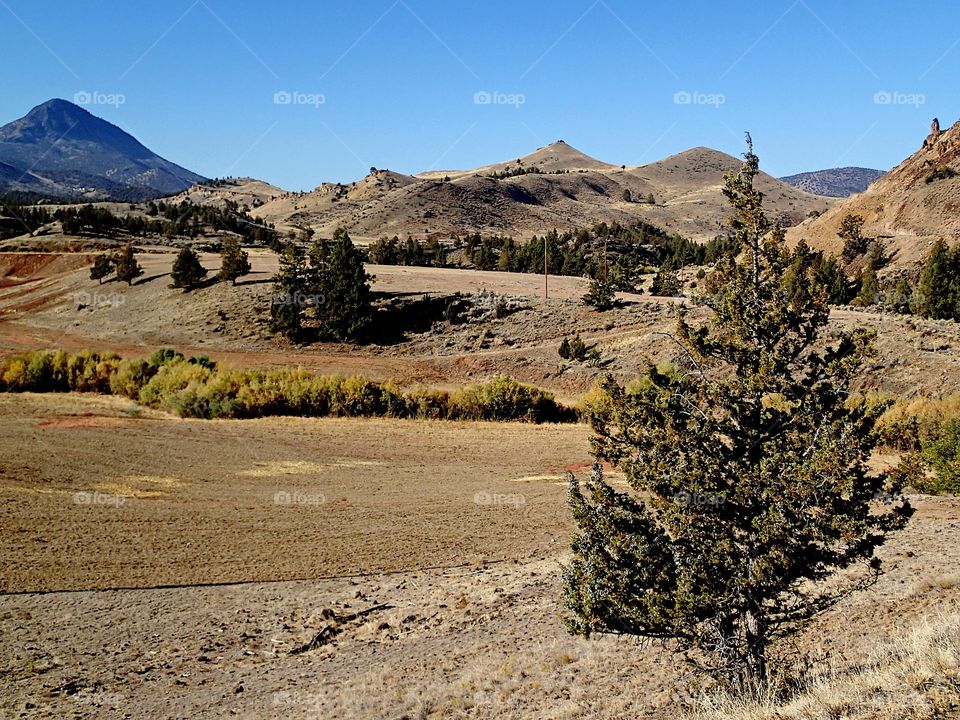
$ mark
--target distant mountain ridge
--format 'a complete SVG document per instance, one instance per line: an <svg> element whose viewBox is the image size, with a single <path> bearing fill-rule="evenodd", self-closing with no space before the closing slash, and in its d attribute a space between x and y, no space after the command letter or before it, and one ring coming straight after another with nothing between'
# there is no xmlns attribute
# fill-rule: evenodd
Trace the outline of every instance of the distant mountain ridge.
<svg viewBox="0 0 960 720"><path fill-rule="evenodd" d="M780 178L781 180L809 193L831 197L845 197L865 191L871 184L884 175L884 171L873 169L857 167L841 167L809 172L805 172Z"/></svg>
<svg viewBox="0 0 960 720"><path fill-rule="evenodd" d="M158 156L120 128L65 100L54 99L33 108L27 115L0 128L0 192L15 191L71 199L136 201L176 194L205 178Z"/></svg>
<svg viewBox="0 0 960 720"><path fill-rule="evenodd" d="M363 241L385 236L447 238L477 232L485 235L506 233L520 240L555 229L561 231L593 226L599 223L630 225L642 221L702 242L724 232L730 209L721 192L724 173L740 168L740 159L702 146L645 165L631 166L601 162L560 140L522 157L466 170L439 170L409 175L378 168L354 183L324 183L311 192L261 195L263 201L251 213L284 229L310 228L327 237L338 227L345 227L353 238ZM767 200L771 214L789 224L798 223L812 211L823 212L834 202L829 198L812 195L763 173L757 181ZM178 198L203 198L207 202L221 202L236 191L230 188L212 190L196 188Z"/></svg>

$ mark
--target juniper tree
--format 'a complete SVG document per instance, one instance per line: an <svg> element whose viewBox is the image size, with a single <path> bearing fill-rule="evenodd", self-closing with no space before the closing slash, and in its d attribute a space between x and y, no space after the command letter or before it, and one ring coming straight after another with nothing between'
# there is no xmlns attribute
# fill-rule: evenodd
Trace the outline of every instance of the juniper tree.
<svg viewBox="0 0 960 720"><path fill-rule="evenodd" d="M302 302L308 291L308 270L304 253L300 247L291 242L285 245L280 254L280 268L274 279L274 286L271 307L270 327L272 331L281 333L292 340L300 339L303 327L303 313Z"/></svg>
<svg viewBox="0 0 960 720"><path fill-rule="evenodd" d="M365 270L361 253L353 244L345 230L338 229L329 248L322 253L311 253L311 260L317 266L319 257L323 257L321 268L317 268L318 285L322 291L323 301L317 308L320 335L340 341L357 338L366 330L373 318L372 296L369 282L372 278Z"/></svg>
<svg viewBox="0 0 960 720"><path fill-rule="evenodd" d="M718 262L716 294L704 299L713 317L696 327L681 313L675 339L685 361L672 372L650 368L643 381L627 390L609 377L602 383L609 401L588 412L594 455L620 469L631 489L620 492L605 481L599 463L585 484L570 475L569 502L578 531L573 540L574 557L563 573L568 630L583 636L610 632L662 640L735 688L756 692L767 682L771 644L855 589L869 583L880 570L874 552L890 532L903 527L913 510L901 494L903 479L869 472L866 463L875 442L874 424L883 407L851 402L850 383L869 348L871 336L859 330L844 334L826 348L816 344L829 318L826 291L791 295L783 282L791 259L780 227L772 227L762 208L762 193L753 186L760 167L748 138L748 151L740 171L725 177L724 194L734 207L729 230L744 252ZM862 571L832 591L819 581L856 564ZM880 492L895 499L881 508L874 500Z"/></svg>
<svg viewBox="0 0 960 720"><path fill-rule="evenodd" d="M114 265L114 259L107 255L99 254L95 258L90 270L90 279L97 279L101 285L103 278L107 276L113 271Z"/></svg>
<svg viewBox="0 0 960 720"><path fill-rule="evenodd" d="M251 268L248 253L242 250L238 239L234 237L229 237L224 240L221 253L221 268L218 274L218 279L222 281L228 281L235 285L238 278L250 273Z"/></svg>
<svg viewBox="0 0 960 720"><path fill-rule="evenodd" d="M201 264L196 252L189 248L183 248L178 254L174 261L171 272L171 287L182 288L187 292L197 286L206 276L208 272Z"/></svg>
<svg viewBox="0 0 960 720"><path fill-rule="evenodd" d="M114 260L114 265L116 269L116 276L118 280L125 281L130 285L135 278L143 274L143 271L135 257L135 251L132 245L128 245L118 252Z"/></svg>
<svg viewBox="0 0 960 720"><path fill-rule="evenodd" d="M604 274L596 277L591 280L587 292L583 295L581 299L584 304L590 306L599 311L603 312L612 309L616 302L616 295L613 283L609 277Z"/></svg>

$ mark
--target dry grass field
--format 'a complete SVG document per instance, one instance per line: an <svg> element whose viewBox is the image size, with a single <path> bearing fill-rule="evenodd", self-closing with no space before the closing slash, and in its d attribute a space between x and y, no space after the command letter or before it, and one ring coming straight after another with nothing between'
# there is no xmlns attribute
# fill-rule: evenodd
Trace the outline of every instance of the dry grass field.
<svg viewBox="0 0 960 720"><path fill-rule="evenodd" d="M573 426L327 419L192 421L132 409L124 400L84 396L21 395L1 397L0 562L4 594L0 596L0 695L4 717L485 718L673 718L693 716L699 706L690 689L699 681L662 649L610 638L590 641L568 637L561 625L559 573L571 531L564 504L563 472L582 469L589 460L585 427ZM888 569L873 589L853 596L812 626L799 642L816 655L826 653L839 673L849 672L868 656L876 637L909 630L915 622L960 602L960 500L916 496L917 519L881 552ZM325 644L294 654L326 628L336 631ZM349 615L373 608L377 611L351 620Z"/></svg>

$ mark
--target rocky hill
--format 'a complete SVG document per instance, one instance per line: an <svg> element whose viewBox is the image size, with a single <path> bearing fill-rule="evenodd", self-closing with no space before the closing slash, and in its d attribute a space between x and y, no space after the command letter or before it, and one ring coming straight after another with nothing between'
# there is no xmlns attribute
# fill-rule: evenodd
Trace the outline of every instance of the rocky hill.
<svg viewBox="0 0 960 720"><path fill-rule="evenodd" d="M739 168L739 159L702 146L643 166L615 165L596 160L561 140L520 158L467 170L448 170L409 175L380 169L351 184L324 184L309 193L289 193L263 204L253 213L280 227L312 227L321 234L331 234L336 227L345 226L355 239L371 239L386 235L443 238L470 232L503 233L522 239L554 228L561 230L593 225L600 222L630 224L642 220L698 240L708 240L721 231L729 210L720 191L724 173ZM765 174L759 180L773 214L794 225L815 210L822 213L834 201L810 194Z"/></svg>
<svg viewBox="0 0 960 720"><path fill-rule="evenodd" d="M845 197L865 191L872 183L884 175L884 171L858 167L842 167L802 173L780 178L781 180L809 193L831 197Z"/></svg>
<svg viewBox="0 0 960 720"><path fill-rule="evenodd" d="M862 216L865 220L863 231L866 236L883 238L894 255L894 264L911 264L923 259L932 243L940 238L953 242L960 241L960 121L944 132L935 118L930 133L917 151L874 183L863 193L841 200L820 217L812 219L789 231L788 237L793 240L804 238L815 247L835 253L842 249L843 242L837 235L842 219L849 214Z"/></svg>

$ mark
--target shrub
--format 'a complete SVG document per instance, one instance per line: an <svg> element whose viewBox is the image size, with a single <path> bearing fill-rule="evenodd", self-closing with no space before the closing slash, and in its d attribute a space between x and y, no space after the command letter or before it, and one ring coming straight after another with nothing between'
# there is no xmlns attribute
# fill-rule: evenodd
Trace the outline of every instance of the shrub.
<svg viewBox="0 0 960 720"><path fill-rule="evenodd" d="M918 489L935 494L945 493L954 494L960 493L960 418L954 417L935 432L921 438L921 455L934 471L936 477L918 482Z"/></svg>
<svg viewBox="0 0 960 720"><path fill-rule="evenodd" d="M484 384L469 386L454 393L451 399L451 416L457 419L488 420L521 420L535 422L548 421L559 418L560 412L552 394L530 385L522 384L503 374Z"/></svg>
<svg viewBox="0 0 960 720"><path fill-rule="evenodd" d="M928 184L932 183L938 180L949 179L955 177L957 173L952 167L946 166L940 166L928 173L924 180Z"/></svg>

